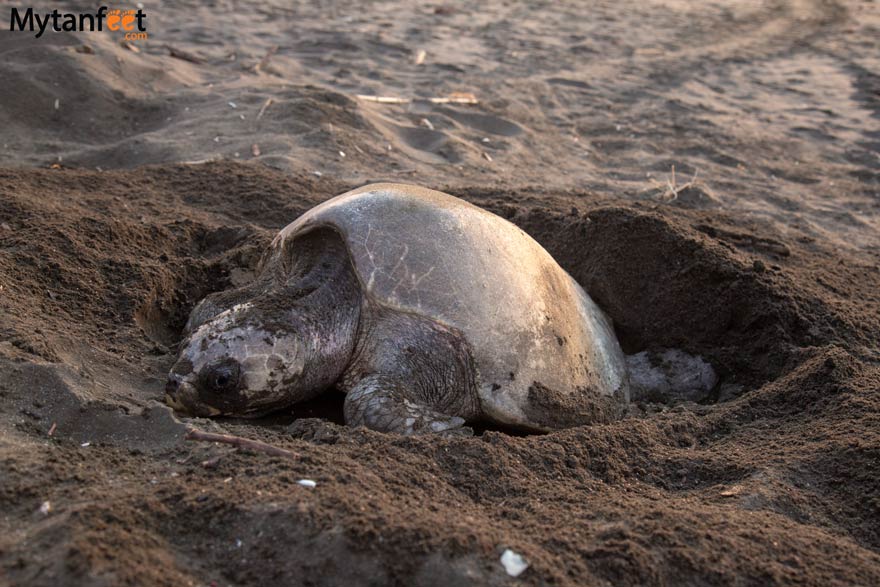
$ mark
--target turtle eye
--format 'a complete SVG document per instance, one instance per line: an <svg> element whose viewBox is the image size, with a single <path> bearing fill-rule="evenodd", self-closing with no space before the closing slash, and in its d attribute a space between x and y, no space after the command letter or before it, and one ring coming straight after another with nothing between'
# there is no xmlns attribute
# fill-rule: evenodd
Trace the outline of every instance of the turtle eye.
<svg viewBox="0 0 880 587"><path fill-rule="evenodd" d="M226 359L209 365L203 372L201 378L205 387L212 391L219 392L227 392L236 390L239 386L240 372L240 367L237 361L230 359Z"/></svg>

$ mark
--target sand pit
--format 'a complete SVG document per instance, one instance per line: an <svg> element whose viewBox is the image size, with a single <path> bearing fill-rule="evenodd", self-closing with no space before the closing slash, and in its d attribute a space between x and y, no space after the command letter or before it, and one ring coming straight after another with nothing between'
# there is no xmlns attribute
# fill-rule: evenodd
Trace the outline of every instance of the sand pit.
<svg viewBox="0 0 880 587"><path fill-rule="evenodd" d="M880 246L879 63L874 36L880 17L873 3L731 3L701 7L673 2L550 10L488 3L477 12L440 5L377 5L367 10L261 5L147 5L151 39L134 52L107 35L4 36L0 46L0 121L0 507L0 581L15 585L472 585L870 585L880 583ZM708 400L637 401L621 421L530 437L488 428L472 438L400 437L344 427L338 393L260 421L180 419L159 401L188 312L202 296L251 279L263 248L279 229L318 202L377 179L421 183L469 200L510 220L537 239L608 313L626 352L678 348L709 360L720 378ZM188 427L260 440L295 453L295 459L183 439ZM479 104L376 104L357 99L357 94L428 97L473 91ZM530 565L514 580L500 561L508 548ZM167 46L199 58L198 62L172 57Z"/></svg>
<svg viewBox="0 0 880 587"><path fill-rule="evenodd" d="M862 300L880 284L876 269L846 268L835 254L790 242L788 254L758 253L720 234L754 234L716 214L678 210L672 215L637 206L591 205L589 193L576 198L588 211L510 203L529 199L506 190L460 194L508 217L533 234L609 310L627 351L676 346L707 357L722 377L709 404L636 405L621 423L521 438L490 430L473 439L401 438L340 426L341 403L332 398L267 422L178 420L158 401L187 311L203 294L248 275L278 222L266 207L296 214L342 189L337 183L231 163L163 167L128 172L4 171L4 221L11 224L2 266L4 296L4 462L8 474L2 497L11 513L32 523L10 528L4 548L7 570L16 581L103 580L161 583L213 579L243 584L261 582L268 571L279 581L343 583L364 576L391 581L504 581L498 561L503 546L521 552L532 564L532 581L699 582L711 574L721 584L735 577L828 580L843 572L855 582L876 579L878 539L871 497L876 490L877 307L831 300L819 282L834 283ZM268 441L300 455L294 460L182 441L187 425ZM250 210L237 195L258 192L260 205ZM36 512L45 500L54 505L49 516ZM312 490L295 483L304 478L317 482Z"/></svg>

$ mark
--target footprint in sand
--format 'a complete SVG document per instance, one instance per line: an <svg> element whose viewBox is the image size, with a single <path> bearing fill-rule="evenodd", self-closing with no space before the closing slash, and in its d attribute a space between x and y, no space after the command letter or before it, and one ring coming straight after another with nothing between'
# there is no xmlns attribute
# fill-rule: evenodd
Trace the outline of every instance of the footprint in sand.
<svg viewBox="0 0 880 587"><path fill-rule="evenodd" d="M523 131L522 127L511 121L494 115L470 112L466 112L446 107L436 108L435 112L444 115L460 124L483 133L511 137L520 135Z"/></svg>
<svg viewBox="0 0 880 587"><path fill-rule="evenodd" d="M414 102L407 113L410 117L414 116L431 120L434 127L418 126L409 122L399 122L384 114L371 109L366 109L365 116L386 138L393 147L420 161L431 163L460 163L469 152L475 157L481 157L480 149L474 145L472 139L457 135L456 130L471 131L483 136L487 134L506 137L514 137L523 133L524 129L519 125L509 120L494 115L474 112L468 112L448 107L441 107L425 102Z"/></svg>
<svg viewBox="0 0 880 587"><path fill-rule="evenodd" d="M430 163L459 163L463 158L458 145L451 141L451 137L444 132L423 127L400 124L385 116L371 112L365 116L389 142L396 149L419 161Z"/></svg>

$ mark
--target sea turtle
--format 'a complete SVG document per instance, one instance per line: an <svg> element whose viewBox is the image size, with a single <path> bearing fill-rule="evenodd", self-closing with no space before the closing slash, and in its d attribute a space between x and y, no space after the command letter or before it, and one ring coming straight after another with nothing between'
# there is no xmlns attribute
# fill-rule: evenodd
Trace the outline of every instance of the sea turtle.
<svg viewBox="0 0 880 587"><path fill-rule="evenodd" d="M262 260L257 278L247 286L207 296L192 312L177 362L171 370L166 390L168 403L179 410L198 416L228 415L257 416L307 400L334 386L346 393L344 412L347 424L403 433L454 431L474 422L484 421L530 431L544 431L614 419L629 399L626 363L608 317L540 245L517 226L481 208L444 193L410 185L374 184L350 191L317 206L280 231Z"/></svg>

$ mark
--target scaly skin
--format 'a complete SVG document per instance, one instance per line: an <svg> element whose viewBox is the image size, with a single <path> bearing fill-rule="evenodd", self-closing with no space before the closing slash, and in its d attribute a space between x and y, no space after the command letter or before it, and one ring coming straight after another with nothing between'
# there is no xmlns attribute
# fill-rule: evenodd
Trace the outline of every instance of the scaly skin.
<svg viewBox="0 0 880 587"><path fill-rule="evenodd" d="M460 332L425 317L393 310L368 302L363 310L357 345L352 360L339 385L347 394L344 408L346 421L350 425L363 425L376 430L406 434L449 431L461 428L466 423L479 419L480 411L476 385L476 371L469 346Z"/></svg>

